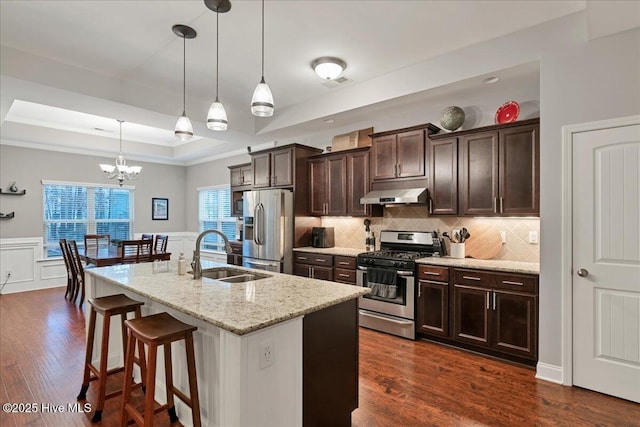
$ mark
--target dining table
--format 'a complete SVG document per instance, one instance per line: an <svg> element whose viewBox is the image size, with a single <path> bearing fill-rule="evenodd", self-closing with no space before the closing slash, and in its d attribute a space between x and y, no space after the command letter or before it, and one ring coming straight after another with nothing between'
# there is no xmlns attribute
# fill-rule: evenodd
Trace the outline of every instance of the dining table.
<svg viewBox="0 0 640 427"><path fill-rule="evenodd" d="M109 266L121 263L122 257L122 249L120 246L110 245L106 245L95 248L85 248L84 252L80 253L79 255L82 261L84 261L87 265L91 264L97 267ZM171 254L170 252L159 252L153 251L148 262L152 262L157 260L162 261L166 261L170 260Z"/></svg>

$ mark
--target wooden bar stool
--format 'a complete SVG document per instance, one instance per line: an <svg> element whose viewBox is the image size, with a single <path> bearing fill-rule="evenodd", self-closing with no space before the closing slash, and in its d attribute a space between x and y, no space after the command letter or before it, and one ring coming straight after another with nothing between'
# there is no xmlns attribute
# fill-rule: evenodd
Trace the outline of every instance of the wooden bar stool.
<svg viewBox="0 0 640 427"><path fill-rule="evenodd" d="M193 338L192 333L198 328L179 321L167 313L160 313L137 319L126 320L125 325L129 332L127 352L125 363L124 386L121 426L126 427L131 416L139 426L152 426L155 414L167 409L171 423L178 421L174 404L174 395L178 397L191 408L194 427L201 427L200 411L197 385ZM148 345L148 356L146 378L146 392L144 406L144 417L130 402L132 386L131 377L134 359L134 349L136 341ZM188 377L189 381L189 397L173 386L172 371L171 342L185 340ZM157 351L159 345L164 345L165 377L167 398L167 403L154 410L154 400L157 356Z"/></svg>
<svg viewBox="0 0 640 427"><path fill-rule="evenodd" d="M121 389L106 395L107 377L125 370L124 366L107 370L107 364L111 315L120 315L122 332L123 354L126 354L126 333L125 322L127 314L133 311L135 318L141 318L141 307L144 303L130 298L123 294L89 299L90 308L90 315L83 382L77 400L86 400L86 393L91 381L98 380L98 397L92 422L97 422L101 421L104 404L105 400L120 395L123 390ZM94 342L97 312L103 315L103 325L101 341L100 360L99 369L92 364L92 357ZM135 358L135 362L141 367L142 382L134 385L135 388L143 387L146 373L146 366L144 354L144 347L141 342L138 347L139 358ZM130 369L129 375L133 374Z"/></svg>

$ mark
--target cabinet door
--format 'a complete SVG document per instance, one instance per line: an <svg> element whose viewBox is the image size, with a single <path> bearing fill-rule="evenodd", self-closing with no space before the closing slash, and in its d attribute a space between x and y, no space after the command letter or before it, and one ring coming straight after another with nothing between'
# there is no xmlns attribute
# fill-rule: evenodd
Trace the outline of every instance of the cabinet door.
<svg viewBox="0 0 640 427"><path fill-rule="evenodd" d="M305 277L311 277L311 266L306 264L304 264L296 263L294 269L294 275Z"/></svg>
<svg viewBox="0 0 640 427"><path fill-rule="evenodd" d="M361 204L360 200L365 194L369 192L370 186L369 164L370 158L368 151L354 153L348 154L346 158L347 162L347 215L356 216L365 216L370 215L370 210L367 205Z"/></svg>
<svg viewBox="0 0 640 427"><path fill-rule="evenodd" d="M333 268L331 267L326 267L312 266L311 277L315 279L331 281L333 281Z"/></svg>
<svg viewBox="0 0 640 427"><path fill-rule="evenodd" d="M502 291L493 291L492 314L493 320L492 347L502 352L524 357L537 359L537 300L536 296Z"/></svg>
<svg viewBox="0 0 640 427"><path fill-rule="evenodd" d="M406 132L397 134L397 146L396 151L397 167L396 176L400 178L413 177L425 177L425 135L424 130Z"/></svg>
<svg viewBox="0 0 640 427"><path fill-rule="evenodd" d="M449 304L449 283L421 280L418 283L417 326L418 332L433 335L445 337L449 337L449 312L448 308Z"/></svg>
<svg viewBox="0 0 640 427"><path fill-rule="evenodd" d="M309 168L310 174L309 189L310 211L312 215L316 215L318 216L326 214L327 192L327 165L326 158L319 159L314 159L309 161Z"/></svg>
<svg viewBox="0 0 640 427"><path fill-rule="evenodd" d="M428 154L429 164L429 211L430 215L456 215L458 212L458 178L457 173L458 167L457 144L457 138L445 139L447 140L430 141Z"/></svg>
<svg viewBox="0 0 640 427"><path fill-rule="evenodd" d="M270 153L264 153L252 155L252 164L253 186L255 188L265 188L271 186L271 168Z"/></svg>
<svg viewBox="0 0 640 427"><path fill-rule="evenodd" d="M499 205L498 209L501 214L539 215L539 125L534 125L504 129L499 132Z"/></svg>
<svg viewBox="0 0 640 427"><path fill-rule="evenodd" d="M490 291L486 289L482 288L458 285L454 285L454 339L458 341L486 347L490 346L489 336L490 330L489 316L490 312L489 307Z"/></svg>
<svg viewBox="0 0 640 427"><path fill-rule="evenodd" d="M372 141L372 162L373 180L388 179L396 178L396 135L386 135L388 136L375 137Z"/></svg>
<svg viewBox="0 0 640 427"><path fill-rule="evenodd" d="M240 168L240 185L251 185L253 181L252 177L253 177L252 167L251 165L247 165L247 166Z"/></svg>
<svg viewBox="0 0 640 427"><path fill-rule="evenodd" d="M292 162L293 154L293 149L290 148L271 152L271 164L272 174L271 187L293 186L293 166Z"/></svg>
<svg viewBox="0 0 640 427"><path fill-rule="evenodd" d="M347 194L346 173L347 169L346 160L346 156L343 155L339 156L327 157L327 186L328 192L327 197L328 203L327 210L327 214L336 216L345 215L347 214Z"/></svg>
<svg viewBox="0 0 640 427"><path fill-rule="evenodd" d="M235 167L230 169L230 186L238 186L243 185L242 182L242 168L238 167L236 169Z"/></svg>
<svg viewBox="0 0 640 427"><path fill-rule="evenodd" d="M493 215L497 214L498 192L498 131L492 131L469 135L460 136L459 156L460 172L459 192L460 198L460 214L465 215Z"/></svg>

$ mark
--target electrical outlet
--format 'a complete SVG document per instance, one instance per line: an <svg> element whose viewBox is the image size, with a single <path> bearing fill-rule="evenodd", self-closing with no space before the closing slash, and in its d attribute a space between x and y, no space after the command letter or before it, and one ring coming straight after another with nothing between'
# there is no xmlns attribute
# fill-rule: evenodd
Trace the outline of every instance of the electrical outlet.
<svg viewBox="0 0 640 427"><path fill-rule="evenodd" d="M506 231L501 231L498 233L500 233L502 244L506 244Z"/></svg>
<svg viewBox="0 0 640 427"><path fill-rule="evenodd" d="M260 349L259 360L259 368L262 369L266 368L270 366L274 363L274 358L275 358L273 342L270 338L269 340L264 341L259 344Z"/></svg>
<svg viewBox="0 0 640 427"><path fill-rule="evenodd" d="M538 235L537 231L529 231L529 239L528 239L530 244L537 244L539 243L538 239Z"/></svg>

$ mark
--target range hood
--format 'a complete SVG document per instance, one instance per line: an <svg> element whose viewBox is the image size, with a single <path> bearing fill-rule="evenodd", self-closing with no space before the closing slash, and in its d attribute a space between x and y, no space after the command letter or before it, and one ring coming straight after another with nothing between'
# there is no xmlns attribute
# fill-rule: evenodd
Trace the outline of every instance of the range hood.
<svg viewBox="0 0 640 427"><path fill-rule="evenodd" d="M383 205L402 204L411 204L415 203L422 204L426 203L427 199L427 195L426 188L409 188L407 189L397 189L375 190L368 193L360 199L360 203L365 204L379 204Z"/></svg>

